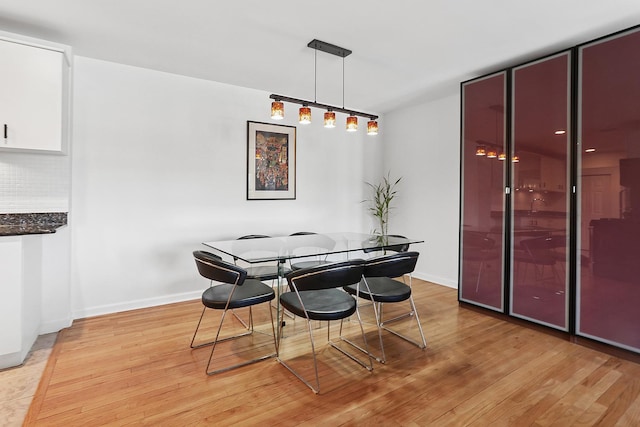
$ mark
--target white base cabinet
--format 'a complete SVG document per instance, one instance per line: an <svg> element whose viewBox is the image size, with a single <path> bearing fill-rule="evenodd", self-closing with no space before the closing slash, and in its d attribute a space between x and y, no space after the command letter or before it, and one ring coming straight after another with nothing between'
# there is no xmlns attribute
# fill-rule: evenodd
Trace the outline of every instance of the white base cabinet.
<svg viewBox="0 0 640 427"><path fill-rule="evenodd" d="M39 334L41 321L42 243L42 235L29 235L27 236L16 236L0 237L0 322L3 326L0 330L0 369L21 365Z"/></svg>

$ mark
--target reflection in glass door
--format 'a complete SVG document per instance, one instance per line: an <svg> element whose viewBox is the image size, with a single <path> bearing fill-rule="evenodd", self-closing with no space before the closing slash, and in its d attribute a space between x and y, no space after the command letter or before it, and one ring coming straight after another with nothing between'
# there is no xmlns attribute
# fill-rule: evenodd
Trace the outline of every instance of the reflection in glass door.
<svg viewBox="0 0 640 427"><path fill-rule="evenodd" d="M640 29L585 45L579 49L578 136L578 209L577 292L577 334L635 351L640 352L640 101Z"/></svg>
<svg viewBox="0 0 640 427"><path fill-rule="evenodd" d="M506 164L505 127L506 72L503 72L462 84L462 169L459 297L461 301L470 302L494 310L503 312L504 290L504 261L505 177Z"/></svg>
<svg viewBox="0 0 640 427"><path fill-rule="evenodd" d="M569 207L568 178L570 170L570 52L561 54L513 69L512 92L512 147L511 260L510 314L519 317L559 329L568 330L568 305Z"/></svg>

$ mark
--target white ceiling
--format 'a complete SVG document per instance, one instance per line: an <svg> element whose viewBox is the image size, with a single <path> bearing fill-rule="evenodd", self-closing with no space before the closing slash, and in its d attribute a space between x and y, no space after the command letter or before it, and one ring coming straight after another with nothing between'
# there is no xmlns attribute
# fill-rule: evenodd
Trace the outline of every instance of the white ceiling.
<svg viewBox="0 0 640 427"><path fill-rule="evenodd" d="M354 52L344 60L344 107L381 114L399 106L435 97L464 80L566 48L640 23L640 0L438 0L350 1L238 0L231 1L197 0L0 0L0 29L73 46L74 54L262 90L342 106L343 86L342 82L343 62L341 58L317 51L317 84L314 88L314 50L305 46L314 38L341 46Z"/></svg>

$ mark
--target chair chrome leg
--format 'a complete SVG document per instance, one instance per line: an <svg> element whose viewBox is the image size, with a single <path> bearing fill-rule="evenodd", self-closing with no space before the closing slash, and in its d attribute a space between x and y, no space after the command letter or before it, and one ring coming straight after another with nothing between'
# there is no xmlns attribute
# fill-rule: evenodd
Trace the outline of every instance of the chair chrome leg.
<svg viewBox="0 0 640 427"><path fill-rule="evenodd" d="M356 314L358 318L361 333L365 347L363 348L356 344L346 338L342 337L341 331L342 329L342 321L341 319L340 337L341 341L345 342L367 355L369 361L368 365L358 358L352 354L343 349L336 345L333 341L329 340L329 345L343 354L366 369L371 372L373 369L372 356L369 350L360 315L358 310L356 308Z"/></svg>
<svg viewBox="0 0 640 427"><path fill-rule="evenodd" d="M250 329L245 322L234 313L234 315L249 331L245 333L223 338L210 341L196 345L194 345L195 339L205 313L207 307L204 307L195 332L194 333L190 346L193 349L197 349L211 345L217 342L223 342L229 340L238 338L250 335L253 333L253 328Z"/></svg>
<svg viewBox="0 0 640 427"><path fill-rule="evenodd" d="M380 327L385 330L413 344L422 349L426 348L426 340L424 336L423 331L415 305L412 295L409 299L411 310L411 312L394 318L389 320L380 322ZM419 331L421 339L421 343L418 342L411 338L406 336L386 327L385 325L392 322L393 322L409 316L413 316L415 318Z"/></svg>
<svg viewBox="0 0 640 427"><path fill-rule="evenodd" d="M304 378L286 362L280 358L279 353L279 348L281 336L282 328L282 321L284 317L283 312L281 315L279 325L278 343L277 360L281 364L286 368L316 394L320 394L320 386L316 355L315 351L315 347L311 323L311 319L307 319L308 326L310 339L311 343L314 366L316 381L316 386L313 385L308 381Z"/></svg>
<svg viewBox="0 0 640 427"><path fill-rule="evenodd" d="M281 359L278 352L277 360L316 394L320 394L320 384L317 360L315 348L315 343L311 319L307 319L310 340L312 349L312 353L314 364L315 379L316 385L314 386L287 363ZM367 349L362 351L369 356L369 366L350 353L339 347L330 339L330 327L329 322L327 322L328 326L327 330L328 344L333 348L337 350L369 371L373 371L373 366L370 354L369 354L363 327L359 315L358 316L361 332L365 345ZM280 340L281 333L277 337ZM342 329L342 320L341 322L340 329Z"/></svg>
<svg viewBox="0 0 640 427"><path fill-rule="evenodd" d="M190 346L192 348L198 348L202 347L206 345L210 345L212 342L204 344L199 345L194 347L194 342L201 323L206 309L206 307L203 307L203 310L200 317L195 331L191 341Z"/></svg>
<svg viewBox="0 0 640 427"><path fill-rule="evenodd" d="M379 303L374 302L372 305L374 312L374 316L376 323L381 352L381 357L379 357L374 354L369 350L367 344L367 349L363 348L356 343L342 336L342 327L340 330L340 339L363 353L368 354L369 358L372 358L382 364L386 364L386 356L384 351L384 347L382 337L382 329L380 325L379 314ZM359 308L358 306L357 313L360 319ZM362 322L360 322L361 326L362 329ZM364 337L364 330L363 335ZM365 342L366 344L366 337Z"/></svg>
<svg viewBox="0 0 640 427"><path fill-rule="evenodd" d="M212 348L206 370L207 375L212 375L224 372L274 357L277 357L278 353L278 348L275 333L275 328L271 309L268 307L270 313L273 336L274 341L275 353L265 355L240 363L225 367L210 371L209 369L211 366L216 345L218 343L250 335L253 333L253 317L250 306L250 322L251 328L249 332L220 339L219 338L220 332L222 328L227 310L224 310L222 316L216 336L215 340L212 343Z"/></svg>

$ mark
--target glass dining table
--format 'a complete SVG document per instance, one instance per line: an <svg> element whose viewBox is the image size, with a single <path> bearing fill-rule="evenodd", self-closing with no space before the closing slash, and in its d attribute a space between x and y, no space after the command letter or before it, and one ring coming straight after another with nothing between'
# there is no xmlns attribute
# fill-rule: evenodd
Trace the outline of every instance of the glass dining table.
<svg viewBox="0 0 640 427"><path fill-rule="evenodd" d="M250 264L273 262L281 264L297 259L313 257L326 257L338 261L341 253L346 259L358 252L369 252L382 251L412 244L423 243L423 240L396 236L381 236L362 233L346 232L337 233L292 235L287 236L202 242L206 246L215 251Z"/></svg>
<svg viewBox="0 0 640 427"><path fill-rule="evenodd" d="M425 240L408 238L399 236L382 236L363 233L346 232L332 233L304 234L274 237L213 241L203 242L203 245L220 254L233 258L234 262L242 261L248 264L277 263L278 269L278 297L276 298L277 314L279 314L279 293L285 273L289 270L285 265L296 260L313 258L329 261L339 261L351 258L361 258L377 252L384 253L385 249L392 250L414 244L423 243Z"/></svg>

